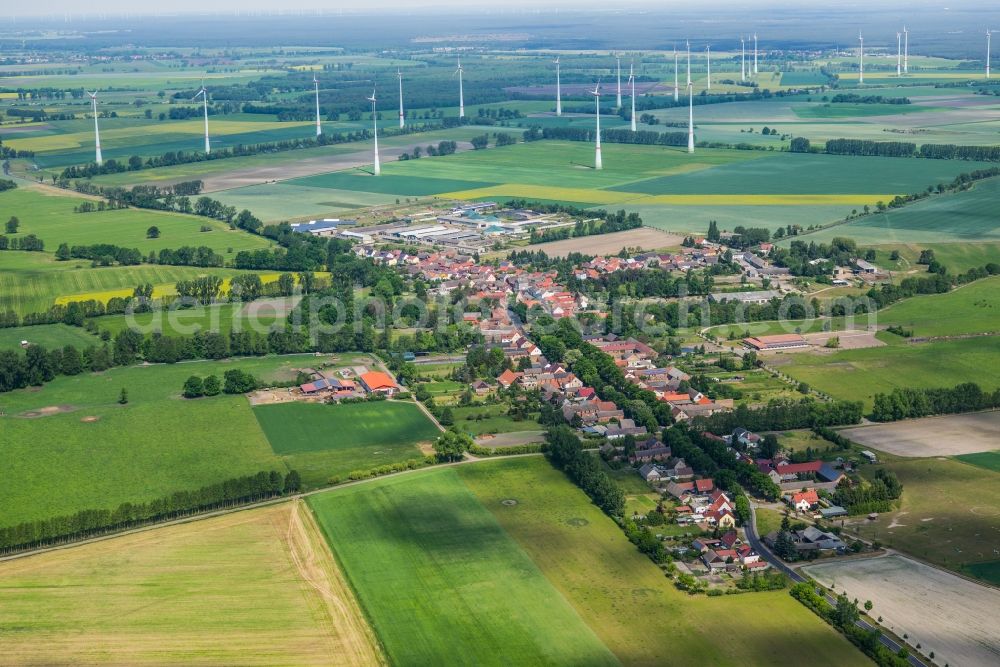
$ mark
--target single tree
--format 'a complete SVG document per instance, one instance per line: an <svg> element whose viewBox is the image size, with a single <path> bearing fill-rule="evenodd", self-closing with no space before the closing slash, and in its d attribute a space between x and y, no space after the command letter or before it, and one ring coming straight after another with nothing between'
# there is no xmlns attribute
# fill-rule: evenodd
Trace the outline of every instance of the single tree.
<svg viewBox="0 0 1000 667"><path fill-rule="evenodd" d="M151 226L146 230L146 235L148 239L156 239L160 237L160 231L157 226Z"/></svg>
<svg viewBox="0 0 1000 667"><path fill-rule="evenodd" d="M119 404L124 405L128 403L128 397L127 390L123 387L121 390L118 401Z"/></svg>
<svg viewBox="0 0 1000 667"><path fill-rule="evenodd" d="M5 226L6 233L11 234L15 234L18 232L19 224L20 224L19 220L16 216L12 216L7 222Z"/></svg>

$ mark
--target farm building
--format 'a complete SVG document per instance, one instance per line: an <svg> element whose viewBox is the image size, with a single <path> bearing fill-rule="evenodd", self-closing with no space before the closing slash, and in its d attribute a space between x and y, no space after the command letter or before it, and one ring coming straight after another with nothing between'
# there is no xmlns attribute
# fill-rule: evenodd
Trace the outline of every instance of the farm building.
<svg viewBox="0 0 1000 667"><path fill-rule="evenodd" d="M799 334L779 334L744 338L743 342L746 347L760 351L781 350L803 348L809 346L808 342Z"/></svg>
<svg viewBox="0 0 1000 667"><path fill-rule="evenodd" d="M766 304L772 299L781 297L781 293L776 290L765 290L763 291L739 292L722 292L709 295L709 299L714 302L720 303L728 301L733 301L745 304L756 304L761 305Z"/></svg>
<svg viewBox="0 0 1000 667"><path fill-rule="evenodd" d="M386 373L375 371L362 374L359 378L364 389L370 393L380 393L391 396L399 392L399 387L391 377Z"/></svg>

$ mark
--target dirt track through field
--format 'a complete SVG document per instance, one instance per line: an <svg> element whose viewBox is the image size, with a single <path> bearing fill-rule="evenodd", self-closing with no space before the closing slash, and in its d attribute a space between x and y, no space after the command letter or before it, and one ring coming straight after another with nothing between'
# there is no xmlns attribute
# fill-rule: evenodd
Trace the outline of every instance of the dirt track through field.
<svg viewBox="0 0 1000 667"><path fill-rule="evenodd" d="M357 602L324 541L319 529L308 510L303 510L303 500L293 501L289 519L287 538L290 555L302 579L317 591L326 604L333 626L338 629L340 644L337 656L339 663L351 665L368 665L387 664L376 638L362 616Z"/></svg>
<svg viewBox="0 0 1000 667"><path fill-rule="evenodd" d="M209 175L204 178L203 192L212 192L297 178L361 167L372 164L372 150L365 150L350 153L304 159L294 162L284 162L271 166L264 166L233 170L220 175ZM411 144L400 147L386 147L380 149L380 158L383 163L394 160L404 153L411 153L417 146L424 147L427 142L421 142L417 139ZM471 150L471 143L459 141L457 145L457 151Z"/></svg>
<svg viewBox="0 0 1000 667"><path fill-rule="evenodd" d="M824 585L835 585L835 590L862 601L869 599L874 603L873 616L883 616L884 625L900 636L906 633L911 644L919 643L924 654L934 651L934 661L940 665L984 666L1000 664L1000 636L997 632L997 611L1000 607L1000 591L964 579L899 555L892 555L887 557L811 565L802 569Z"/></svg>
<svg viewBox="0 0 1000 667"><path fill-rule="evenodd" d="M1000 448L1000 411L923 418L890 423L844 429L841 433L861 445L904 457L918 457L949 456L990 451Z"/></svg>

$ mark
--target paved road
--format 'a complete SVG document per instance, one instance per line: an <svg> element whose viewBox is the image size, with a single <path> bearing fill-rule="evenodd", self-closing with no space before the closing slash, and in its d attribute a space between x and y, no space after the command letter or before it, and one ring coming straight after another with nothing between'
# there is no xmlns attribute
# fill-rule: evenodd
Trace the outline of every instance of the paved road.
<svg viewBox="0 0 1000 667"><path fill-rule="evenodd" d="M745 532L751 547L775 568L783 573L795 582L807 582L806 578L791 568L769 550L762 542L756 533L756 524L755 507L751 502L751 520L745 527ZM894 652L898 652L901 647L896 641L882 633L881 629L860 618L854 624L868 632L879 630L879 638L881 643ZM911 652L908 659L909 663L914 667L931 667ZM816 590L822 593L830 604L836 605L836 598L819 589ZM908 646L908 651L913 651Z"/></svg>

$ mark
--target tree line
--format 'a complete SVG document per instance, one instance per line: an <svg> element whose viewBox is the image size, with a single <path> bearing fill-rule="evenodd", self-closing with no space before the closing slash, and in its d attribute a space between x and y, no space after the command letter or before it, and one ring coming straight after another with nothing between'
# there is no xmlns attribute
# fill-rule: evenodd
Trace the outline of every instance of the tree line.
<svg viewBox="0 0 1000 667"><path fill-rule="evenodd" d="M828 140L825 146L825 153L835 155L878 156L883 157L918 157L932 159L954 159L995 162L1000 160L1000 145L974 146L967 146L947 144L924 144L918 147L916 143L894 141L882 142L871 140L841 138Z"/></svg>
<svg viewBox="0 0 1000 667"><path fill-rule="evenodd" d="M859 401L842 401L820 402L810 397L806 397L796 402L788 399L774 399L766 406L759 408L751 408L744 404L739 405L732 411L697 417L693 420L694 429L719 434L728 434L740 427L756 432L763 431L778 431L825 426L856 424L860 422L863 415L863 404Z"/></svg>
<svg viewBox="0 0 1000 667"><path fill-rule="evenodd" d="M551 428L546 432L546 443L543 449L546 456L554 467L562 471L591 498L594 503L610 516L621 516L625 507L625 494L609 475L601 469L598 459L584 450L580 441L576 434L570 427L564 425Z"/></svg>
<svg viewBox="0 0 1000 667"><path fill-rule="evenodd" d="M55 254L57 260L83 259L90 260L97 266L110 266L116 264L123 266L139 265L143 263L178 266L221 267L224 263L224 258L207 246L185 246L175 249L161 249L158 253L153 251L144 256L138 249L123 247L105 243L73 246L63 243L58 248Z"/></svg>
<svg viewBox="0 0 1000 667"><path fill-rule="evenodd" d="M991 393L985 391L976 383L969 382L959 384L951 388L896 388L888 393L875 393L872 414L873 420L885 422L941 414L952 414L992 409L1000 407L1000 389Z"/></svg>
<svg viewBox="0 0 1000 667"><path fill-rule="evenodd" d="M273 470L229 479L191 491L179 491L151 501L138 503L125 502L114 509L84 509L73 514L26 522L0 529L0 552L6 553L83 539L224 507L231 507L296 493L301 490L301 479L298 471L292 470L285 474Z"/></svg>

